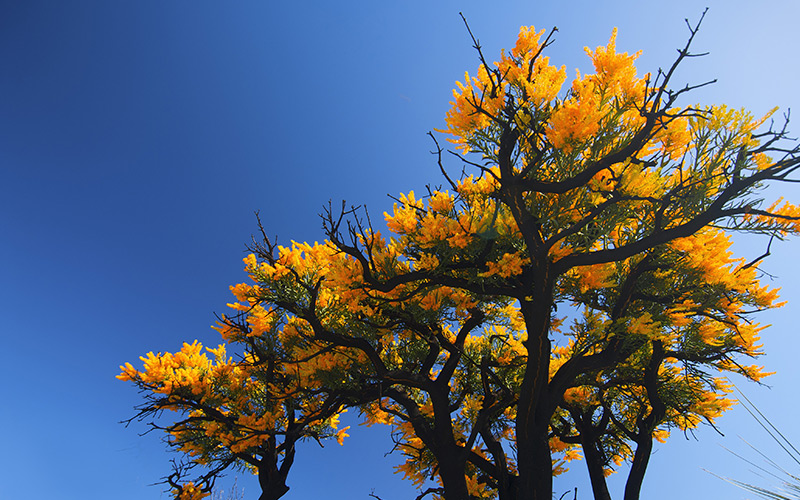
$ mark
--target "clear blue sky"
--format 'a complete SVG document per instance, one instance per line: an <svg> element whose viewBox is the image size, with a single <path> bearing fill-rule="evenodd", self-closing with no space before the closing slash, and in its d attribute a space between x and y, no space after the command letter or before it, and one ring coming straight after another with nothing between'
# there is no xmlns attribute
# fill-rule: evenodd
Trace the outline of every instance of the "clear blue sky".
<svg viewBox="0 0 800 500"><path fill-rule="evenodd" d="M554 64L587 69L583 47L605 44L614 25L619 27L618 49L645 52L638 63L643 73L669 64L688 35L683 18L698 19L703 7L695 2L588 1L552 2L357 1L353 2L61 1L0 1L0 310L3 320L3 360L0 366L0 428L4 429L0 468L0 500L69 498L138 500L168 498L154 482L169 472L169 455L155 433L139 438L143 426L122 427L140 398L133 387L115 380L119 365L149 351L176 351L184 340L216 344L218 335L208 327L230 299L228 285L241 281L244 245L256 228L253 211L260 210L268 231L285 241L322 239L317 213L328 200L367 204L376 218L392 205L387 196L440 181L425 132L442 125L454 82L478 62L457 12L463 11L491 59L514 43L520 24L561 30L549 54ZM695 47L712 55L687 62L675 82L696 83L717 77L720 82L683 101L724 102L763 113L774 105L799 110L796 21L800 14L795 2L714 0ZM373 490L386 500L414 498L413 490L391 474L390 442L385 430L354 428L347 446L301 447L285 499L364 498ZM725 438L706 428L697 433L698 441L677 436L656 451L644 485L645 499L744 497L743 493L700 469L751 479L742 463L717 445L745 451L735 435L763 443L764 432L739 408L719 422ZM794 312L800 303L800 275L796 266L799 241L775 245L765 268L775 275L789 306L763 315L768 366L779 373L767 380L772 390L745 384L746 391L790 438L797 406L799 340ZM561 492L578 485L581 500L590 496L582 463L555 485ZM740 245L746 257L760 254L765 241ZM238 479L252 498L258 497L253 477ZM784 191L798 201L798 191Z"/></svg>

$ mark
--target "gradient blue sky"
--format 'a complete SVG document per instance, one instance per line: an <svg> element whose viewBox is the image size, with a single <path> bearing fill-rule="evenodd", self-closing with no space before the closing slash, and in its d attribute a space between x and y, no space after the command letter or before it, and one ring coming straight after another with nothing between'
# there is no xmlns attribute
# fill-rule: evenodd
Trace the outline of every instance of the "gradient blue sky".
<svg viewBox="0 0 800 500"><path fill-rule="evenodd" d="M169 471L169 455L155 433L139 438L140 424L125 428L117 422L131 416L139 398L134 388L115 379L119 365L149 351L175 351L184 340L215 344L219 336L208 327L230 298L228 285L241 281L244 245L256 228L253 211L260 210L268 231L285 241L321 239L318 213L327 200L366 203L376 218L392 204L386 196L440 182L425 132L442 125L454 82L478 63L458 13L463 10L490 59L514 43L520 24L561 30L548 54L554 64L588 69L583 47L605 44L614 25L619 27L618 49L644 52L638 63L642 72L669 65L688 34L683 18L698 19L704 5L692 1L454 2L391 1L375 2L58 1L0 1L0 310L3 320L3 360L0 364L0 427L4 432L0 466L0 500L70 498L167 499L155 482ZM725 103L763 113L772 107L799 109L796 21L800 12L795 1L708 1L710 10L694 47L711 55L687 62L675 80L678 84L720 80L683 101ZM744 411L736 409L719 422L725 438L706 428L693 439L678 435L655 452L645 483L644 498L744 498L745 494L703 471L758 480L719 444L753 456L735 436L768 446L763 433ZM390 472L397 458L383 456L392 448L385 429L354 428L346 446L308 444L300 448L286 499L365 498L373 490L386 500L414 498L414 490ZM775 246L766 267L790 305L762 315L762 322L774 325L764 335L768 355L762 361L779 373L766 381L772 389L743 384L746 393L792 438L799 371L796 309L800 301L797 240ZM570 474L556 481L559 492L578 486L581 500L591 497L582 464L576 462ZM745 257L759 255L765 242L747 240L738 245ZM258 491L253 477L239 477L239 485L254 499ZM777 190L797 201L798 191Z"/></svg>

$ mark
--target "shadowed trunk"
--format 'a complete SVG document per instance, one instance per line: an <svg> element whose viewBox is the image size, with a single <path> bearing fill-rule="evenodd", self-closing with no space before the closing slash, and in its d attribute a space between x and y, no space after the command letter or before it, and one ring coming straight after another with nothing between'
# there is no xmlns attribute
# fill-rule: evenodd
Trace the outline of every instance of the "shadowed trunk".
<svg viewBox="0 0 800 500"><path fill-rule="evenodd" d="M551 348L549 333L552 298L550 287L544 286L540 293L535 295L531 301L525 300L521 301L521 310L525 319L528 337L524 344L528 352L528 359L517 408L516 432L518 451L518 466L519 476L516 500L552 500L552 461L548 435L550 420L555 408L546 402L546 390L549 379L549 367Z"/></svg>
<svg viewBox="0 0 800 500"><path fill-rule="evenodd" d="M277 500L285 495L290 490L285 481L294 459L295 450L293 441L284 444L286 448L280 467L278 467L278 453L275 447L275 439L272 435L268 441L273 451L271 455L263 458L258 467L258 478L262 493L258 500Z"/></svg>

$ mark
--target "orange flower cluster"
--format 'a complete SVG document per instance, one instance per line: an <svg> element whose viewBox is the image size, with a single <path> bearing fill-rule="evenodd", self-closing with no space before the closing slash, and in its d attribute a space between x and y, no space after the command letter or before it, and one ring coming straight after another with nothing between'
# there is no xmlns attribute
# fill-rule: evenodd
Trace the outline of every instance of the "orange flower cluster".
<svg viewBox="0 0 800 500"><path fill-rule="evenodd" d="M211 496L212 493L204 492L199 488L195 486L193 482L188 482L178 489L174 489L172 493L176 496L176 500L201 500L204 498Z"/></svg>

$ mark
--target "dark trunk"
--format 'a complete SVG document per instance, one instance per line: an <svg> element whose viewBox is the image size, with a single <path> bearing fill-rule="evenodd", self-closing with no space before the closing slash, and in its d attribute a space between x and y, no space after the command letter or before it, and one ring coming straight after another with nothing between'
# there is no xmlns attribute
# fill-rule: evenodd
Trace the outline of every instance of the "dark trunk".
<svg viewBox="0 0 800 500"><path fill-rule="evenodd" d="M521 301L521 310L525 319L528 337L525 343L528 353L528 359L518 401L516 428L519 479L517 485L517 500L552 500L552 462L548 437L550 421L554 408L547 400L546 388L549 380L549 368L551 345L548 337L552 299L549 287L543 286L540 294L535 294L532 301Z"/></svg>
<svg viewBox="0 0 800 500"><path fill-rule="evenodd" d="M649 435L638 441L630 472L625 487L624 500L639 500L640 492L642 486L645 473L653 447L652 439Z"/></svg>
<svg viewBox="0 0 800 500"><path fill-rule="evenodd" d="M277 500L282 497L285 493L289 491L289 487L285 483L285 478L280 476L278 470L266 471L259 470L259 483L262 489L262 493L258 500Z"/></svg>
<svg viewBox="0 0 800 500"><path fill-rule="evenodd" d="M581 437L582 448L585 458L591 482L594 500L611 500L604 473L604 461L602 455L595 445L595 441L588 436L584 438L583 431Z"/></svg>
<svg viewBox="0 0 800 500"><path fill-rule="evenodd" d="M665 357L663 345L659 339L652 342L652 350L651 359L645 370L644 379L644 384L651 408L650 413L638 423L639 431L635 440L637 446L625 489L624 500L638 500L642 484L653 446L652 434L666 413L666 406L659 393L658 369Z"/></svg>
<svg viewBox="0 0 800 500"><path fill-rule="evenodd" d="M258 466L258 478L262 493L258 500L277 500L288 492L289 488L286 484L286 478L293 462L295 452L294 443L294 439L289 439L289 442L284 442L284 452L283 459L279 468L278 463L278 452L275 437L271 436L267 442L270 446L272 453L263 457Z"/></svg>
<svg viewBox="0 0 800 500"><path fill-rule="evenodd" d="M525 445L518 445L518 457L519 479L517 485L516 500L552 500L552 461L547 433L537 432L538 438L528 435L523 441Z"/></svg>
<svg viewBox="0 0 800 500"><path fill-rule="evenodd" d="M465 474L465 464L463 448L455 447L448 452L440 453L437 457L439 468L439 474L442 480L444 491L444 498L447 500L458 500L470 498L468 492Z"/></svg>
<svg viewBox="0 0 800 500"><path fill-rule="evenodd" d="M430 447L436 457L444 491L444 499L449 500L465 500L469 498L465 474L466 460L466 450L455 441L449 402L449 386L439 383L432 387L429 393L433 407L434 415L434 446Z"/></svg>

